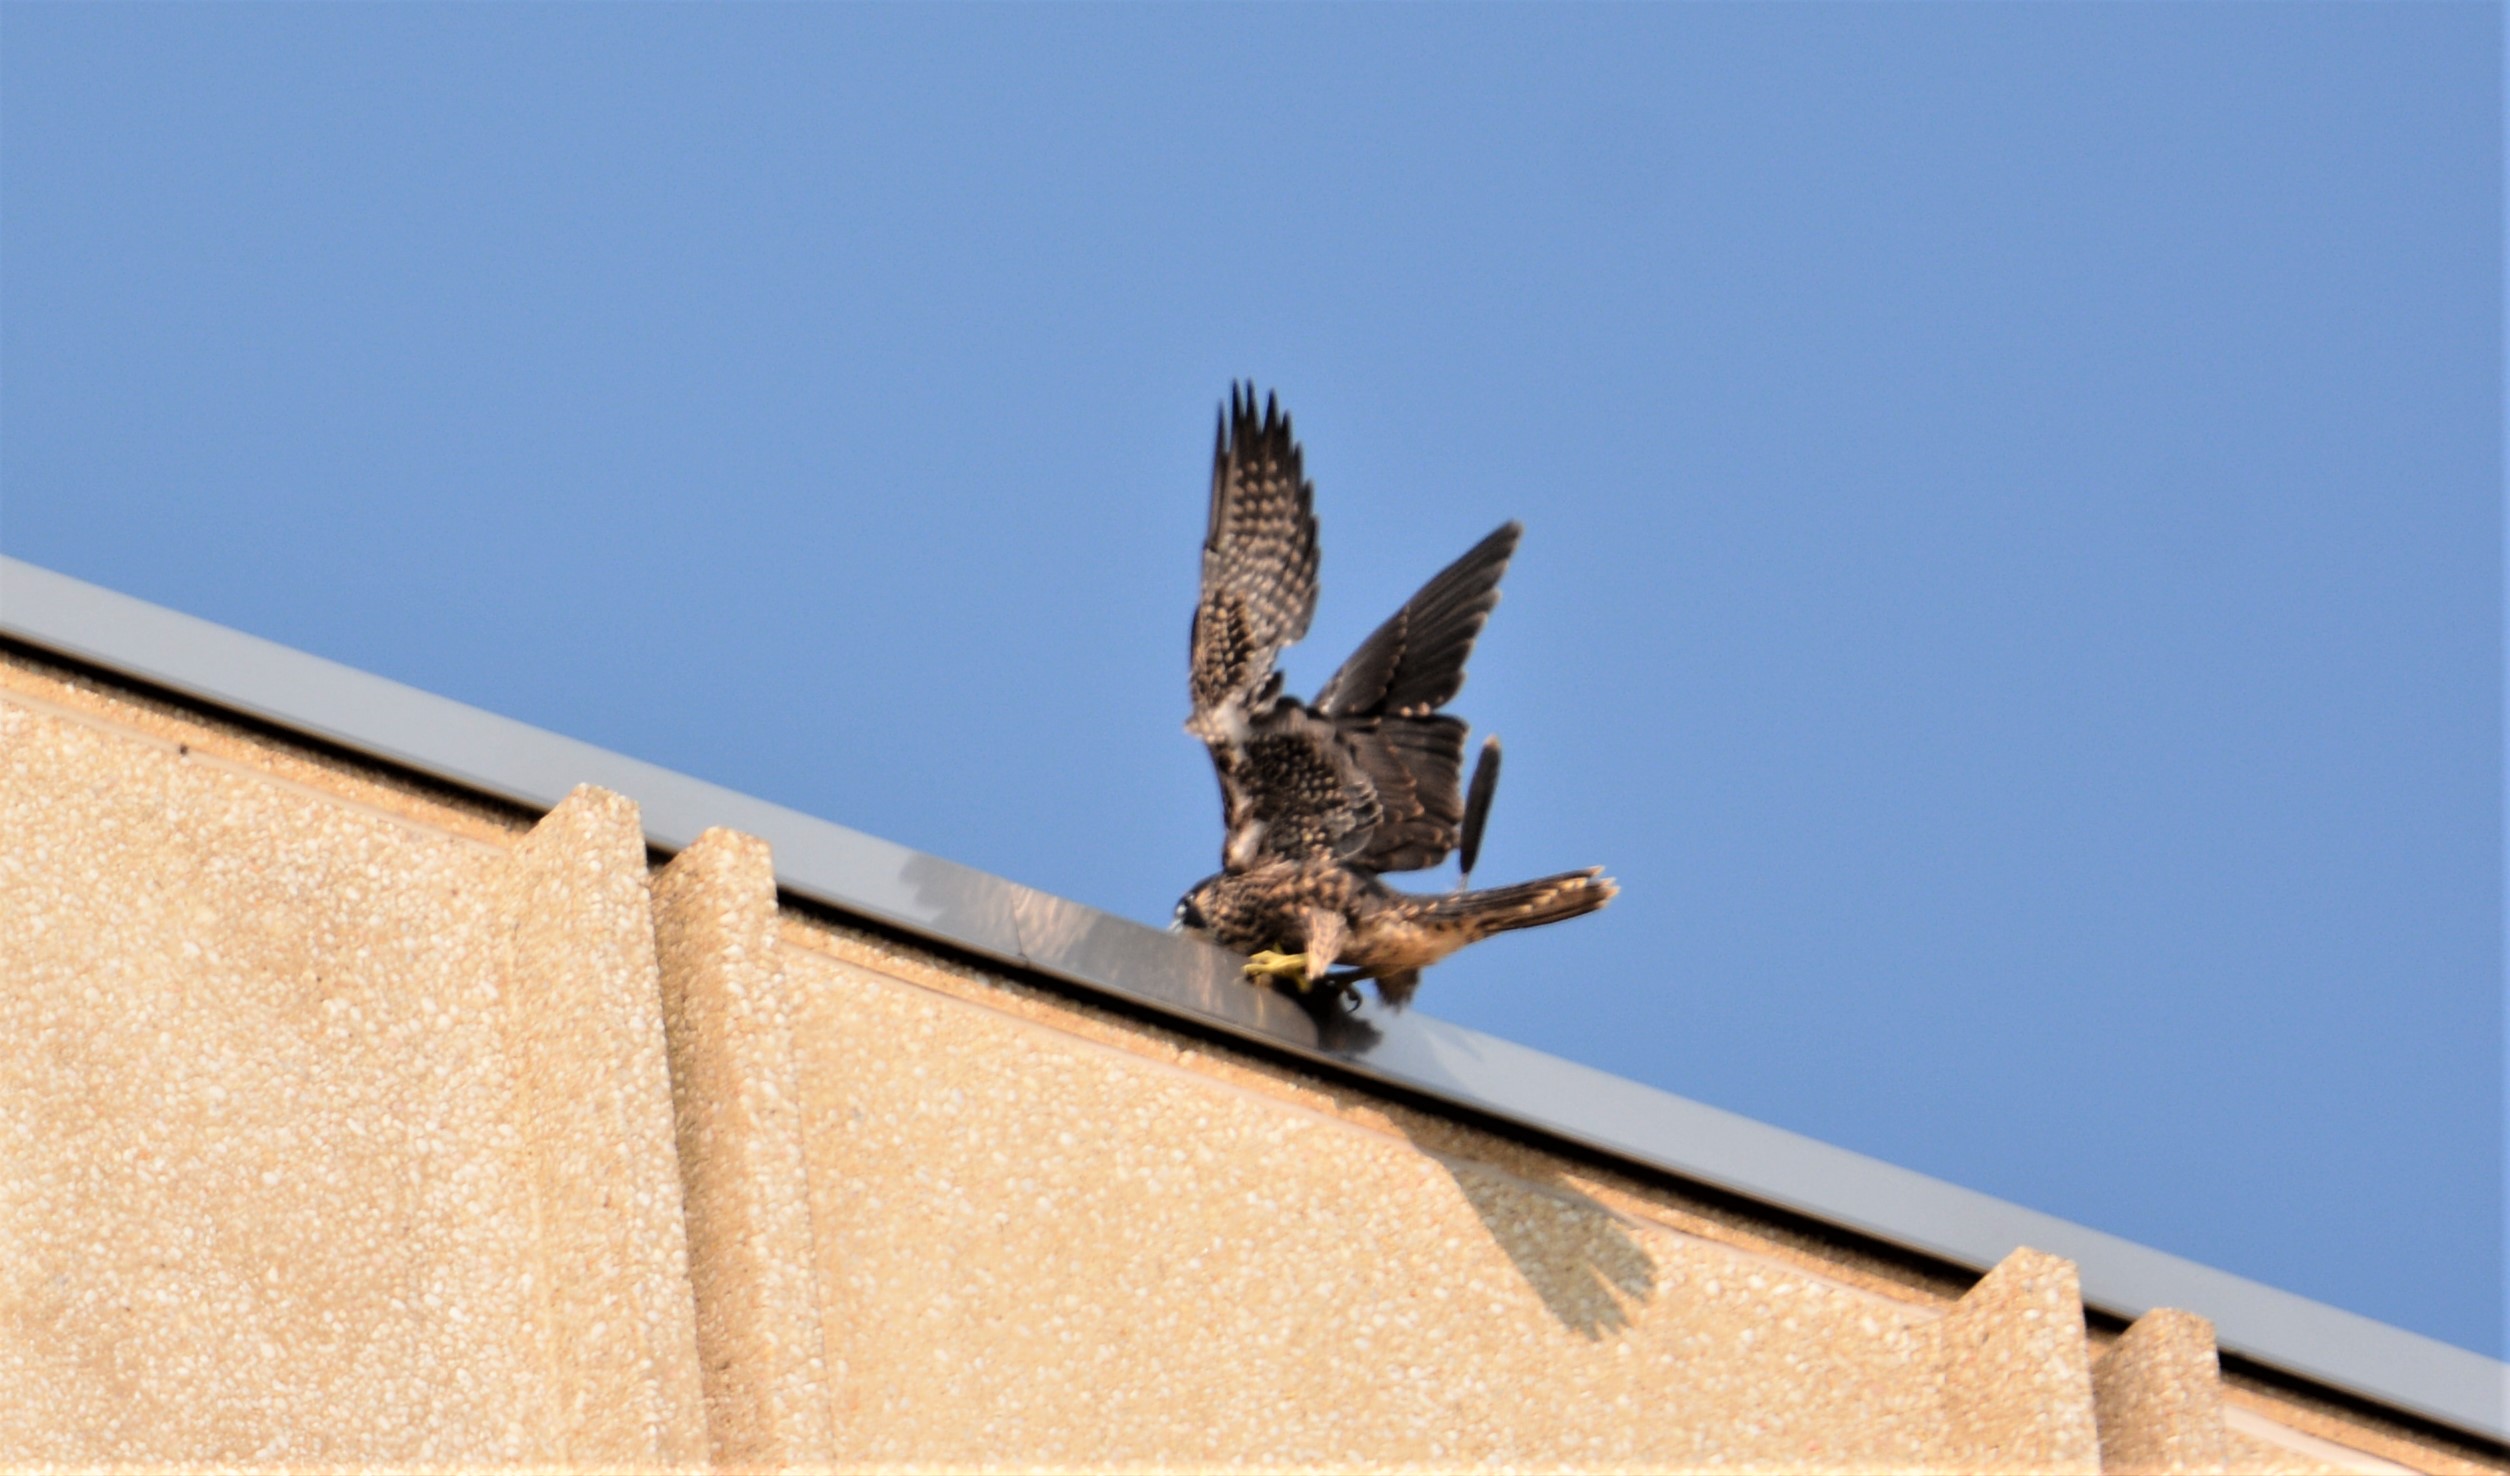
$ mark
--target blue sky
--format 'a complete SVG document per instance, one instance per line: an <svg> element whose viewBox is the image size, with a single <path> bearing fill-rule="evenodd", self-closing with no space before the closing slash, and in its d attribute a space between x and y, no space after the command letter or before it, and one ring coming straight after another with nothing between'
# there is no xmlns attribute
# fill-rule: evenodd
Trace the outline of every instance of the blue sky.
<svg viewBox="0 0 2510 1476"><path fill-rule="evenodd" d="M1208 765L1177 724L1213 409L1234 375L1280 389L1306 441L1324 531L1323 608L1290 676L1308 690L1423 577L1511 515L1529 530L1457 710L1509 744L1482 879L1607 863L1627 891L1602 917L1490 942L1431 974L1423 1009L2498 1356L2503 1346L2501 18L2494 6L913 9L11 6L0 10L0 543L8 553L1152 922L1214 861L1219 831Z"/></svg>

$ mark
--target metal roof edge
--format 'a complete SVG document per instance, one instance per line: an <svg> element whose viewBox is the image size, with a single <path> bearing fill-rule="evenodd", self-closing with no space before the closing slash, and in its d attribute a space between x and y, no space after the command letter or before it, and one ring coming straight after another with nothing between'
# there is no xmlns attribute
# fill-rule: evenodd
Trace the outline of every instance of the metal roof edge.
<svg viewBox="0 0 2510 1476"><path fill-rule="evenodd" d="M676 850L713 825L765 838L787 892L1244 1038L1981 1272L2023 1244L2075 1261L2087 1305L2128 1319L2163 1305L2209 1316L2225 1352L2488 1439L2510 1443L2510 1364L1414 1011L1363 1013L1350 1041L1320 1040L1316 1023L1292 1002L1241 983L1235 958L1225 952L718 786L0 555L0 634L517 804L546 810L583 782L635 798L654 844Z"/></svg>

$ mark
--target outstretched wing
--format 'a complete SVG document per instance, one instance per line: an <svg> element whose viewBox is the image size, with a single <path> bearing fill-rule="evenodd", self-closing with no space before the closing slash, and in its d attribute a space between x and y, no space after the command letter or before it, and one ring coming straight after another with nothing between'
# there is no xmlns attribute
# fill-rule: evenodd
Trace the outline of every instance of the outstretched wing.
<svg viewBox="0 0 2510 1476"><path fill-rule="evenodd" d="M1234 386L1218 432L1200 592L1191 634L1191 732L1206 743L1215 764L1224 803L1224 865L1239 871L1269 857L1301 860L1343 858L1364 846L1380 812L1368 779L1330 724L1313 719L1296 701L1281 701L1276 661L1282 649L1305 636L1316 600L1319 551L1312 496L1289 418L1268 395L1259 414L1253 387Z"/></svg>
<svg viewBox="0 0 2510 1476"><path fill-rule="evenodd" d="M1512 521L1501 526L1428 581L1398 611L1369 636L1328 682L1316 701L1317 710L1336 717L1425 717L1459 693L1472 646L1498 600L1498 586L1522 533L1522 524Z"/></svg>
<svg viewBox="0 0 2510 1476"><path fill-rule="evenodd" d="M1511 520L1428 581L1405 605L1368 637L1327 684L1314 707L1331 723L1374 790L1382 814L1374 832L1351 860L1378 871L1404 871L1434 866L1458 846L1465 809L1459 785L1466 726L1461 719L1436 711L1460 691L1473 645L1498 600L1498 585L1523 531Z"/></svg>
<svg viewBox="0 0 2510 1476"><path fill-rule="evenodd" d="M1253 387L1232 386L1231 401L1217 434L1209 516L1202 556L1201 587L1191 633L1192 732L1217 746L1277 691L1274 664L1281 650L1305 636L1317 593L1318 547L1312 485L1306 481L1289 419L1268 395L1259 417Z"/></svg>

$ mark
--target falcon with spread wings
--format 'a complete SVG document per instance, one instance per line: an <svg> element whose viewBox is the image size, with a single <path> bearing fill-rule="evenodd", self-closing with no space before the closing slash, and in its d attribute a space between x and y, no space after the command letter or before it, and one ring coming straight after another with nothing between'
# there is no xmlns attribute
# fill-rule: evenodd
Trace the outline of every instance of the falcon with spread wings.
<svg viewBox="0 0 2510 1476"><path fill-rule="evenodd" d="M1224 870L1196 884L1176 905L1176 925L1253 957L1246 970L1306 989L1372 977L1388 1004L1406 1003L1424 967L1483 937L1578 916L1603 906L1618 890L1596 867L1496 889L1430 895L1402 893L1381 882L1379 874L1430 868L1456 850L1469 877L1497 775L1498 743L1486 741L1467 799L1459 785L1467 724L1440 710L1461 689L1471 648L1498 599L1498 584L1523 530L1510 521L1429 580L1345 662L1310 705L1283 693L1278 655L1306 634L1317 598L1318 543L1312 491L1288 417L1248 386L1233 389L1218 435L1200 592L1191 634L1192 733L1209 747L1224 800Z"/></svg>

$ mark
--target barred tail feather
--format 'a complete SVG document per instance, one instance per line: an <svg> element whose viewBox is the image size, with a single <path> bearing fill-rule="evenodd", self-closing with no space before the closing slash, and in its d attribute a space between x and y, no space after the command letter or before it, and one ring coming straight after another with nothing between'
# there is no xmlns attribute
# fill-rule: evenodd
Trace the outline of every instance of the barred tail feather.
<svg viewBox="0 0 2510 1476"><path fill-rule="evenodd" d="M1439 899L1433 913L1437 920L1462 924L1473 942L1495 934L1569 919L1597 910L1618 893L1617 885L1596 867L1502 887L1458 893Z"/></svg>

